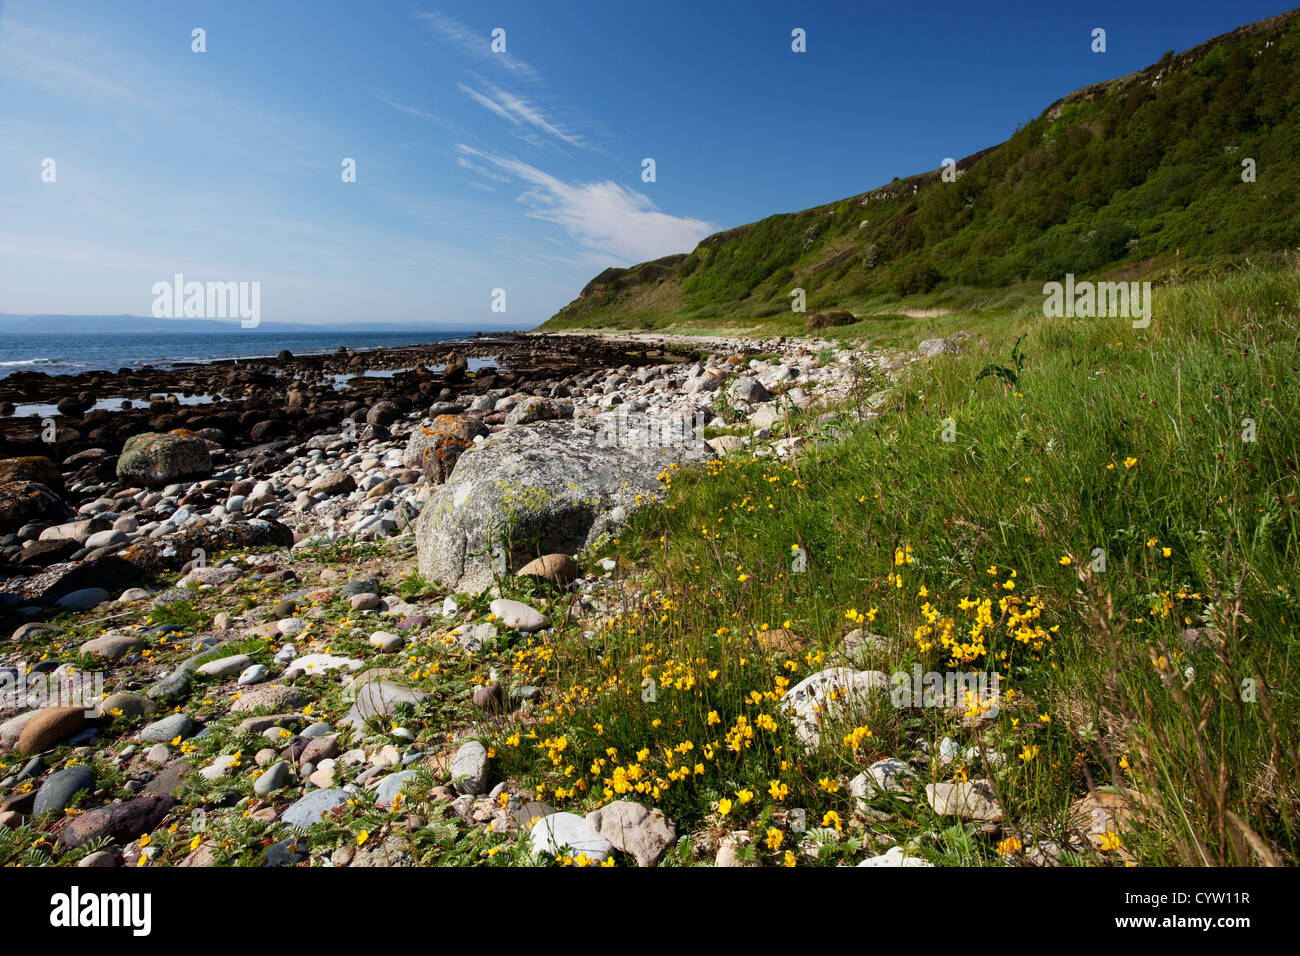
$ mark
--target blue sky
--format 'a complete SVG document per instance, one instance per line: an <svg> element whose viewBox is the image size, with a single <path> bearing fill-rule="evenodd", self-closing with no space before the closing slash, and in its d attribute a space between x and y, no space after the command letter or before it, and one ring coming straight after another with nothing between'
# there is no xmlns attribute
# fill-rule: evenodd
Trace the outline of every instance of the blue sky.
<svg viewBox="0 0 1300 956"><path fill-rule="evenodd" d="M1259 0L1150 2L873 3L680 2L344 3L229 0L223 3L0 1L0 313L150 314L153 284L182 272L189 281L260 281L262 319L361 326L370 320L424 326L534 326L567 302L601 269L688 250L712 231L850 196L999 142L1061 95L1085 84L1121 75L1288 6ZM1107 52L1089 50L1094 27L1107 29ZM791 52L791 30L806 30L807 53ZM343 158L356 159L357 182L341 182ZM506 313L490 311L495 288L506 289ZM206 30L206 53L190 50L195 27ZM491 52L493 29L505 29L506 53ZM41 182L43 159L55 159L55 183ZM656 182L641 181L645 157L656 160Z"/></svg>

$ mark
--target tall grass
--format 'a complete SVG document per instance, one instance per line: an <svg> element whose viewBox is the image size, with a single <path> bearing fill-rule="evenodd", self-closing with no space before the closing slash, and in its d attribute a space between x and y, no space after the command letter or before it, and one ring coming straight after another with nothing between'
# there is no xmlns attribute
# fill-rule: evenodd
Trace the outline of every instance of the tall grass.
<svg viewBox="0 0 1300 956"><path fill-rule="evenodd" d="M1031 313L974 339L967 354L913 366L884 409L837 441L818 440L811 416L791 426L811 436L797 460L736 458L670 474L667 505L644 508L613 550L627 579L622 614L583 623L587 634L522 650L516 673L554 689L542 722L506 726L497 745L511 767L541 784L543 796L584 807L630 793L709 835L746 826L760 844L771 828L783 836L757 853L787 863L797 806L811 822L853 833L818 859L853 859L870 840L899 841L940 862L1024 861L1035 840L1067 847L1066 861L1201 864L1295 863L1297 844L1296 594L1300 272L1293 261L1283 269L1247 269L1216 279L1158 289L1151 328L1116 319L1049 320ZM794 681L839 661L844 633L860 625L881 636L854 664L884 670L991 670L1001 677L1001 710L978 720L960 708L900 709L882 701L823 729L819 749L805 753L775 703ZM915 759L923 767L909 802L880 796L864 829L853 828L847 783L860 769L887 755ZM935 816L926 804L920 783L987 777L1005 810L1000 831ZM1023 334L1026 364L1016 384L976 375ZM945 735L958 742L957 760L926 759ZM992 617L973 639L982 601Z"/></svg>

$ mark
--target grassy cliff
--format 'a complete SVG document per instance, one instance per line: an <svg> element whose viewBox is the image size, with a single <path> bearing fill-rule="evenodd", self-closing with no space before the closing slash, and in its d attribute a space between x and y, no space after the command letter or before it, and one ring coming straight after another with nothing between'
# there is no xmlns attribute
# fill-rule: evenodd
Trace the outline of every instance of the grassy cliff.
<svg viewBox="0 0 1300 956"><path fill-rule="evenodd" d="M1181 54L1171 53L1141 72L1076 91L1051 105L1002 144L957 161L953 182L937 170L896 180L868 192L801 212L777 215L705 238L693 251L622 269L606 269L542 328L747 328L785 333L803 330L807 316L791 312L790 290L805 289L808 314L843 309L860 316L883 316L840 332L859 338L887 334L921 306L1004 313L1041 299L1041 284L1069 273L1181 280L1210 272L1253 253L1289 248L1300 238L1300 11L1245 26ZM1253 162L1254 182L1244 181L1246 159Z"/></svg>

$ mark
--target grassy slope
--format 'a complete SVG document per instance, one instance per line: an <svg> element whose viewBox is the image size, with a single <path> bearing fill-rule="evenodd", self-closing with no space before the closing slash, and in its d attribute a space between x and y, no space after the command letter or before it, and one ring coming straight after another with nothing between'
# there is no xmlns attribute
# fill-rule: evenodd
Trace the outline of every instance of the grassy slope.
<svg viewBox="0 0 1300 956"><path fill-rule="evenodd" d="M873 842L907 842L936 863L998 862L998 836L1065 841L1090 819L1075 803L1093 787L1132 787L1146 809L1139 820L1109 821L1123 847L1080 849L1077 862L1249 863L1270 854L1294 864L1297 847L1296 705L1291 655L1297 651L1297 383L1300 270L1251 270L1158 292L1155 324L1145 331L1111 320L1050 321L1030 312L1018 322L1028 362L1015 389L992 377L971 385L985 362L1005 362L1013 336L979 338L970 354L916 366L882 417L790 464L737 458L673 477L668 506L645 509L614 549L647 592L589 640L567 638L527 653L544 656L545 680L568 691L544 728L505 728L496 743L508 766L561 805L590 806L621 789L663 807L686 829L780 831L757 855L778 864L792 846L790 807L806 809L810 825L838 820L852 838L824 851L822 862L858 859ZM956 711L879 708L825 734L821 752L802 756L776 708L781 690L826 664L852 622L849 612L865 614L887 645L865 662L881 670L997 670L1012 694L978 732ZM924 802L875 801L889 821L852 825L847 780L877 758L916 755L918 738L933 743L945 736L1004 755L1001 769L963 758L929 773L937 781L990 775L1006 811L1003 833L989 838L931 813ZM1022 625L994 624L972 643L973 602L988 598L997 623L1005 600ZM799 638L788 655L756 644L755 633L784 624ZM792 573L792 544L810 554L806 572ZM948 623L963 650L945 647L940 637ZM1257 424L1257 442L1240 437L1247 417ZM956 441L942 441L944 418L956 422ZM642 678L656 681L655 700L643 700ZM1105 572L1091 570L1096 548L1106 551ZM844 740L856 725L872 735Z"/></svg>
<svg viewBox="0 0 1300 956"><path fill-rule="evenodd" d="M895 181L871 192L802 212L775 216L707 238L692 252L601 274L543 328L744 328L766 333L799 331L805 317L790 313L790 289L805 288L809 312L844 308L860 315L896 315L912 307L938 305L978 314L1010 315L1040 296L1042 283L1070 272L1132 278L1213 272L1255 250L1283 249L1300 241L1300 56L1300 14L1290 14L1241 29L1130 76L1079 90L1053 105L1002 144L960 161L957 182L941 182L937 171ZM1243 183L1241 161L1248 156L1257 163L1257 182Z"/></svg>

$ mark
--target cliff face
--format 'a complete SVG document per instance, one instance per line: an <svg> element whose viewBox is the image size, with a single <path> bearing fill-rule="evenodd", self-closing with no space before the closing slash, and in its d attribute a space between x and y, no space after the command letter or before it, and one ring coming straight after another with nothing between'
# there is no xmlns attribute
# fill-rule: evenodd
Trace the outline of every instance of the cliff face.
<svg viewBox="0 0 1300 956"><path fill-rule="evenodd" d="M1205 262L1296 245L1300 232L1300 10L1239 28L1178 55L1171 52L1143 71L1076 91L1052 104L1003 143L959 160L952 169L924 172L821 207L775 216L706 237L693 251L602 273L543 327L595 326L633 327L672 320L757 319L790 311L790 289L804 288L810 313L938 291L994 289L1022 281L1117 269L1145 270L1171 262Z"/></svg>

